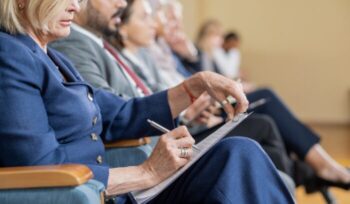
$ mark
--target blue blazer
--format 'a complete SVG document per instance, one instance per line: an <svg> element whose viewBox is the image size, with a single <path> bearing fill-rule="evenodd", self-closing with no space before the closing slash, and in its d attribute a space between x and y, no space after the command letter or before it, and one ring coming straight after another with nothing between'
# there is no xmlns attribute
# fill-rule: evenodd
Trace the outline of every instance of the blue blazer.
<svg viewBox="0 0 350 204"><path fill-rule="evenodd" d="M167 97L167 92L161 92L148 97L131 99L127 102L115 95L103 90L95 89L85 82L68 60L56 51L49 49L47 54L27 35L13 35L0 31L0 167L35 165L47 165L52 164L75 163L85 164L93 171L95 178L107 185L109 168L103 160L105 151L103 141L138 138L147 135L156 135L161 133L151 130L145 119L153 119L172 129L174 125ZM64 81L58 69L60 69L67 81Z"/></svg>

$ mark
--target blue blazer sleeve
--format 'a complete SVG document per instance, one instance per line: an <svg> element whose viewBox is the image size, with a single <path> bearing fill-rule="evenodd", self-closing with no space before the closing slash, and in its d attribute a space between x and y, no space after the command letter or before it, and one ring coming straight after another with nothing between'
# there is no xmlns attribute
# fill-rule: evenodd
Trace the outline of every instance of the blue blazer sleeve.
<svg viewBox="0 0 350 204"><path fill-rule="evenodd" d="M106 142L122 139L133 139L147 136L164 134L152 128L147 122L147 119L151 119L170 129L175 127L177 122L174 122L169 105L167 91L160 92L146 97L138 98L132 98L127 100L107 90L99 88L100 89L94 89L94 95L100 109L100 112L102 116L103 128L101 136ZM56 52L62 62L70 68L72 73L78 78L82 78L75 68L73 68L73 64L62 55L60 53Z"/></svg>
<svg viewBox="0 0 350 204"><path fill-rule="evenodd" d="M102 135L106 141L110 141L118 139L131 139L146 136L164 134L152 128L147 122L147 118L156 121L168 129L173 129L175 125L173 120L168 102L167 91L165 91L142 98L135 98L125 101L122 99L107 91L99 89L95 93L95 95L101 111L103 123L103 130Z"/></svg>

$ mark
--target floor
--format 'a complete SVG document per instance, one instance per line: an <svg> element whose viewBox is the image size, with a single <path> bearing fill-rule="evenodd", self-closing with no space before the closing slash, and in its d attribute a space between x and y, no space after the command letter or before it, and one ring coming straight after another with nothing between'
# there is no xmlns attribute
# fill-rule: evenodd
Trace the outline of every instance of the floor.
<svg viewBox="0 0 350 204"><path fill-rule="evenodd" d="M311 125L312 129L313 129L320 134L322 139L321 143L324 148L338 161L344 165L350 167L350 125ZM303 188L298 188L296 194L297 199L297 203L302 204L324 204L325 202L322 197L319 193L309 195L305 194ZM334 188L330 190L337 199L338 204L350 204L350 191L346 191Z"/></svg>

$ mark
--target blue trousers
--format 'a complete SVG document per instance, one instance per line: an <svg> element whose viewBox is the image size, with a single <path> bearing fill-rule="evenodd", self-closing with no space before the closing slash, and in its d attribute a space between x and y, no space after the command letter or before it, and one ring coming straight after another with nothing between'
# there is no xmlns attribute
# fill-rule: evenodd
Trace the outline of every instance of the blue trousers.
<svg viewBox="0 0 350 204"><path fill-rule="evenodd" d="M247 93L247 97L250 102L253 102L263 98L267 99L269 101L267 103L253 110L256 113L264 114L268 115L273 118L278 128L279 129L287 150L296 153L300 159L304 159L306 155L312 146L320 142L320 138L313 132L307 127L299 121L273 91L269 89L261 89L248 94Z"/></svg>
<svg viewBox="0 0 350 204"><path fill-rule="evenodd" d="M290 203L294 203L293 199L278 174L270 160L257 143L250 139L238 137L224 139L216 145L178 179L164 191L150 202L155 204L160 203L222 203L257 204L262 203L271 204L276 203L281 204Z"/></svg>

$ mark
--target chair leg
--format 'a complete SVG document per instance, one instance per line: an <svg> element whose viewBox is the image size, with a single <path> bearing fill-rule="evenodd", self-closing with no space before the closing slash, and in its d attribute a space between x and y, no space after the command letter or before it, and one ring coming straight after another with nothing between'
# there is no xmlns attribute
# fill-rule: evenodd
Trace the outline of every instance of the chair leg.
<svg viewBox="0 0 350 204"><path fill-rule="evenodd" d="M327 204L337 204L336 198L335 197L330 191L328 187L322 187L320 190L320 192L325 200Z"/></svg>

